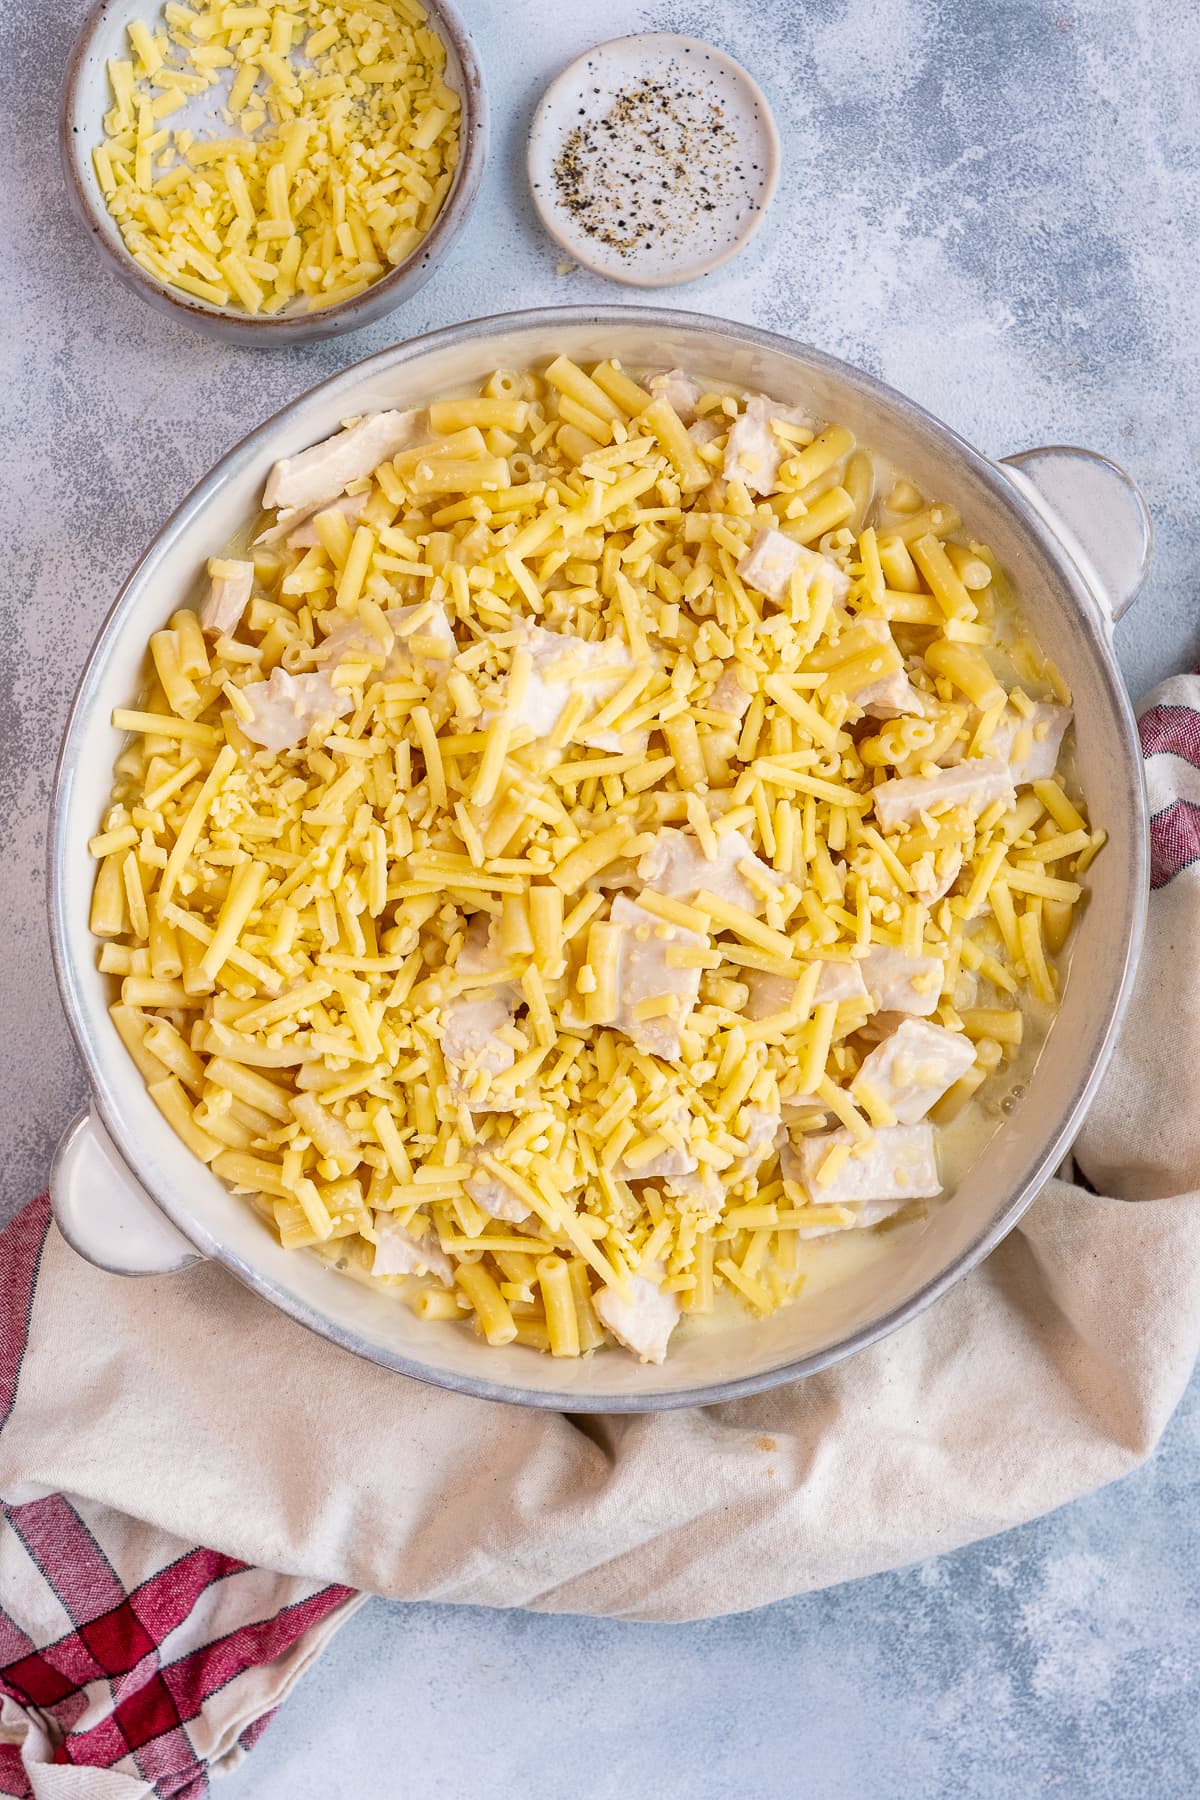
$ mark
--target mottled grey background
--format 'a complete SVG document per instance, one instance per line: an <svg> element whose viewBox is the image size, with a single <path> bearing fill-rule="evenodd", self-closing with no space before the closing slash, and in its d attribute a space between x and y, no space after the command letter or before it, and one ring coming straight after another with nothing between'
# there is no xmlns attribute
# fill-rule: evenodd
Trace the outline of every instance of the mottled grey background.
<svg viewBox="0 0 1200 1800"><path fill-rule="evenodd" d="M524 130L545 80L592 40L649 26L705 35L744 60L768 88L785 141L785 175L770 219L746 257L669 300L790 332L881 373L995 455L1043 442L1082 442L1124 461L1146 488L1160 534L1152 584L1118 638L1134 690L1197 657L1200 641L1194 569L1200 364L1198 14L1192 0L710 0L692 5L460 0L483 51L495 115L493 158L475 218L449 265L393 320L326 347L268 355L216 348L132 300L96 261L68 212L53 142L59 81L83 0L10 1L1 14L6 170L0 193L4 328L0 340L4 473L0 522L0 809L7 955L0 981L1 1206L9 1211L43 1184L52 1145L83 1093L53 987L43 921L45 812L57 736L88 645L124 574L159 524L216 457L265 415L346 361L405 335L482 312L622 296L584 273L556 277L556 253L535 227L521 169ZM662 1628L421 1607L367 1608L304 1684L234 1784L248 1800L349 1800L414 1791L466 1800L518 1788L532 1800L786 1800L1019 1800L1046 1792L1098 1800L1184 1800L1200 1791L1200 1403L1195 1386L1154 1465L1104 1494L972 1551L726 1622Z"/></svg>

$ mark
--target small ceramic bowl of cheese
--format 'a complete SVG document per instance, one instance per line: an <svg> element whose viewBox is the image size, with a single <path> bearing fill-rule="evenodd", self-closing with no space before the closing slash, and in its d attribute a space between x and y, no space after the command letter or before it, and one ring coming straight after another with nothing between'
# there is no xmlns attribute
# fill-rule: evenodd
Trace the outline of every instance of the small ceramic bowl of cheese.
<svg viewBox="0 0 1200 1800"><path fill-rule="evenodd" d="M104 260L141 299L213 337L271 348L359 329L404 303L421 287L461 232L476 198L487 151L488 113L482 74L472 38L450 0L392 0L388 7L347 17L318 0L288 6L155 3L151 0L101 0L85 21L68 66L61 113L61 147L71 203Z"/></svg>

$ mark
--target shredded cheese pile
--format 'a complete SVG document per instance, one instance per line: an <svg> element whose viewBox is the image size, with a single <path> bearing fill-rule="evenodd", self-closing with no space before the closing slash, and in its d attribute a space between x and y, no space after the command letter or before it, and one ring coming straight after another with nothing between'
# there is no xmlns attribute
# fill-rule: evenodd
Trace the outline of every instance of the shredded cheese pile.
<svg viewBox="0 0 1200 1800"><path fill-rule="evenodd" d="M140 22L128 26L131 57L107 62L114 104L104 120L105 137L92 156L102 192L132 257L156 280L213 304L272 314L294 302L309 312L353 298L412 255L438 215L457 167L460 99L444 80L446 51L418 0L356 0L345 6L310 0L264 5L202 0L190 7L169 0L157 31ZM201 135L167 121L209 90L217 90L226 136Z"/></svg>
<svg viewBox="0 0 1200 1800"><path fill-rule="evenodd" d="M130 737L100 834L92 926L121 992L111 1016L157 1103L191 1149L256 1205L287 1246L331 1246L363 1278L399 1285L423 1317L472 1320L488 1340L576 1355L612 1338L658 1361L680 1313L710 1312L722 1290L763 1315L801 1292L809 1239L913 1216L939 1190L935 1133L1017 1055L1028 1013L1052 1007L1081 877L1103 842L1056 772L1070 696L1022 627L990 552L962 539L956 511L887 478L844 428L670 372L640 383L610 360L586 372L560 356L538 373L496 372L479 396L373 416L274 468L253 550L210 563L207 598L155 633L143 707L113 715Z"/></svg>

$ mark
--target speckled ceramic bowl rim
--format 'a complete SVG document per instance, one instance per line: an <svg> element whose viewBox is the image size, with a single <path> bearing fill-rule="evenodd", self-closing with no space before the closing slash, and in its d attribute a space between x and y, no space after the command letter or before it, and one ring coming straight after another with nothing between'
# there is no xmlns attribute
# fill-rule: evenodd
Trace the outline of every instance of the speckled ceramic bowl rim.
<svg viewBox="0 0 1200 1800"><path fill-rule="evenodd" d="M881 1340L920 1313L979 1264L1011 1231L1065 1155L1105 1069L1129 1002L1145 925L1148 890L1148 813L1136 721L1096 600L1058 539L998 467L920 405L849 364L777 334L690 312L643 307L555 308L492 316L423 334L364 358L297 397L228 452L180 504L124 583L92 646L66 721L54 782L47 850L48 915L53 964L68 1024L88 1073L93 1105L132 1176L189 1241L295 1320L346 1350L411 1378L483 1399L576 1413L645 1412L727 1402L814 1374ZM678 328L727 336L743 345L795 358L894 411L907 428L936 439L974 474L1056 570L1066 603L1074 607L1097 648L1109 706L1120 740L1121 793L1112 798L1127 807L1138 828L1132 833L1120 951L1105 970L1104 992L1096 1010L1101 1022L1091 1041L1077 1046L1078 1070L1071 1099L1054 1122L1030 1131L1031 1153L985 1228L939 1272L910 1295L831 1345L751 1375L686 1388L611 1395L536 1390L430 1366L344 1329L227 1248L190 1214L184 1196L146 1182L118 1122L117 1086L142 1079L114 1036L103 1046L89 1035L71 954L64 872L77 847L66 842L67 792L98 699L97 678L109 640L122 631L125 603L146 566L168 551L172 539L259 451L289 411L318 394L358 382L371 367L401 377L405 365L435 349L482 341L502 329L529 331L531 357L555 341L556 331L578 324L614 328L632 321L662 333Z"/></svg>
<svg viewBox="0 0 1200 1800"><path fill-rule="evenodd" d="M463 84L458 163L453 184L430 230L406 259L358 295L322 311L261 316L214 307L157 282L123 249L118 250L101 228L97 220L107 209L97 184L86 185L79 172L73 147L83 69L94 39L110 13L123 11L127 0L100 0L88 14L72 47L63 88L59 125L60 150L69 200L94 245L122 280L152 307L186 317L202 329L231 341L254 342L265 348L324 338L361 328L404 302L422 286L462 231L477 198L488 150L489 110L482 69L471 35L453 0L426 0L434 26L453 48L462 71Z"/></svg>
<svg viewBox="0 0 1200 1800"><path fill-rule="evenodd" d="M621 284L650 290L689 283L704 278L740 254L750 243L765 220L777 190L782 162L782 147L772 108L761 86L744 65L720 47L683 33L650 32L629 34L598 43L574 58L545 89L531 123L525 164L535 207L546 231L571 259L591 272ZM625 274L583 253L578 243L562 234L557 225L557 209L545 199L533 180L532 160L534 145L547 128L559 94L582 63L614 47L648 41L667 41L696 48L733 69L748 90L759 112L770 166L760 201L743 228L725 249L702 261L689 264L687 274L652 276Z"/></svg>

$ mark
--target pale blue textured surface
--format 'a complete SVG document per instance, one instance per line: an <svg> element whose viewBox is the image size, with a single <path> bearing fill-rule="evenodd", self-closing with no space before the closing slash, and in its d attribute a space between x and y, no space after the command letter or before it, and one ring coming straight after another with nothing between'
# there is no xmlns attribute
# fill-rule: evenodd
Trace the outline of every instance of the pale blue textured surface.
<svg viewBox="0 0 1200 1800"><path fill-rule="evenodd" d="M580 273L561 279L527 201L521 155L525 128L545 80L595 38L654 26L705 35L744 60L770 92L784 139L785 175L773 213L748 255L712 279L662 298L789 332L877 371L996 455L1041 442L1078 441L1114 455L1139 477L1155 510L1160 542L1152 585L1118 638L1134 690L1194 658L1200 645L1192 528L1199 513L1200 291L1194 259L1200 168L1194 83L1200 24L1191 0L808 0L709 0L703 5L461 0L483 50L496 120L493 159L478 210L452 261L405 310L354 339L274 356L218 349L131 300L94 259L68 214L52 139L57 84L83 0L6 9L1 70L12 117L0 204L7 279L0 365L6 416L0 605L7 621L0 679L0 799L12 846L2 868L10 953L2 979L3 1198L8 1211L44 1181L50 1148L83 1094L54 991L42 918L44 815L58 730L84 653L121 577L160 522L221 451L280 404L336 367L405 333L526 304L637 298ZM371 1800L409 1792L467 1800L516 1789L533 1800L718 1800L810 1794L824 1800L1017 1800L1036 1794L1181 1800L1200 1791L1200 1401L1195 1384L1155 1463L1116 1488L990 1543L928 1565L710 1625L661 1627L375 1604L348 1626L229 1788L248 1800Z"/></svg>

